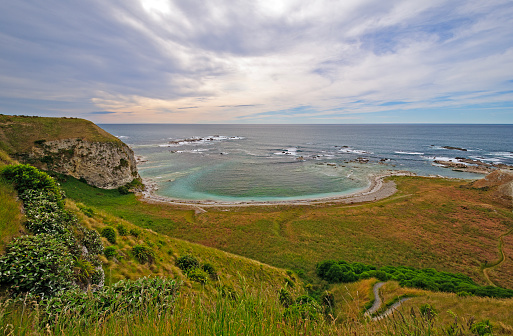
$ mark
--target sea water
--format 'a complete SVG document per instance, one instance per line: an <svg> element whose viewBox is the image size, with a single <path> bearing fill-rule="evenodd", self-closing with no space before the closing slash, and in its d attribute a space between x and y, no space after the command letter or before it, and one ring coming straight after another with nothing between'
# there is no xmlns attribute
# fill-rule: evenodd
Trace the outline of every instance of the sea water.
<svg viewBox="0 0 513 336"><path fill-rule="evenodd" d="M434 160L456 160L460 158L476 159L489 163L501 163L513 165L513 125L296 125L194 125L172 124L105 124L100 126L126 143L146 161L138 166L142 178L150 178L158 184L158 195L187 200L244 201L266 201L316 198L346 194L365 188L369 183L369 175L387 170L407 170L423 176L438 175L455 178L472 179L481 178L482 175L455 171L435 165ZM458 149L448 149L443 146L450 146Z"/></svg>

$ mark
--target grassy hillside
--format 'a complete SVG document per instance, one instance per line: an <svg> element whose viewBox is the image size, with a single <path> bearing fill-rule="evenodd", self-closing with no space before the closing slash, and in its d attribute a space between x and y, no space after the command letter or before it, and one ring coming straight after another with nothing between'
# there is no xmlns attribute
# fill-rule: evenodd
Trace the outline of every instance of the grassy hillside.
<svg viewBox="0 0 513 336"><path fill-rule="evenodd" d="M389 265L401 265L465 273L479 283L487 283L482 271L482 265L496 261L499 257L499 237L513 229L513 215L510 204L496 198L493 189L472 189L466 181L408 177L394 177L400 191L390 198L378 202L358 205L270 207L247 207L220 209L206 208L207 212L195 215L194 209L188 209L162 204L139 203L133 195L121 196L92 188L70 178L62 185L71 198L122 217L138 225L165 234L237 254L282 268L300 270L313 277L314 264L325 259L340 259L370 263L378 266ZM508 288L513 288L512 271L510 246L504 245L507 256L504 263L493 269L491 277L496 284ZM502 239L512 239L507 235Z"/></svg>
<svg viewBox="0 0 513 336"><path fill-rule="evenodd" d="M25 228L22 225L23 217L21 211L21 203L16 200L16 194L11 185L7 183L0 178L0 254L2 254L7 244L12 238L21 235Z"/></svg>
<svg viewBox="0 0 513 336"><path fill-rule="evenodd" d="M10 154L26 152L33 146L35 141L42 140L46 141L72 138L81 138L88 141L109 142L121 143L121 141L103 130L91 122L83 119L71 118L56 118L0 115L0 149Z"/></svg>
<svg viewBox="0 0 513 336"><path fill-rule="evenodd" d="M242 277L244 283L252 288L257 288L263 285L276 290L285 284L286 279L296 283L297 279L291 274L287 275L285 271L262 263L215 249L167 236L148 229L142 229L127 221L108 214L68 200L67 207L78 215L81 223L100 232L106 228L113 228L116 233L116 243L111 243L105 237L101 238L105 247L114 247L117 255L112 258L102 257L106 278L106 283L111 284L123 279L135 279L145 276L163 276L183 280L190 287L201 288L199 284L187 278L181 270L176 265L176 261L180 256L191 255L197 258L203 264L208 263L214 266L219 276L218 280L209 279L206 285L215 287L223 285L240 289ZM134 258L132 250L136 245L148 247L155 254L153 263L141 263ZM126 231L123 236L119 232Z"/></svg>

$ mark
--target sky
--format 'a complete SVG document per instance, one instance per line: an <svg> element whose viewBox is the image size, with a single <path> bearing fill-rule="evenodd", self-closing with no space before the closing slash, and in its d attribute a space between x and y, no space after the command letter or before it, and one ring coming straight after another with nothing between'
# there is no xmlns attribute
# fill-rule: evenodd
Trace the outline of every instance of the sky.
<svg viewBox="0 0 513 336"><path fill-rule="evenodd" d="M79 117L98 123L319 123L323 124L370 123L480 123L513 124L513 0L499 0L301 0L107 0L17 0L0 2L0 114Z"/></svg>

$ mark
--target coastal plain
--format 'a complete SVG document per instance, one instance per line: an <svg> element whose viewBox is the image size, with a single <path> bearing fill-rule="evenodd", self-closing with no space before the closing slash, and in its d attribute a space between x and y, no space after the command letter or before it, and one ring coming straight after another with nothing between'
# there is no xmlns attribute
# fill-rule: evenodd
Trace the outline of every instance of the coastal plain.
<svg viewBox="0 0 513 336"><path fill-rule="evenodd" d="M295 270L307 278L314 278L315 263L328 259L339 259L363 262L380 266L389 265L402 265L423 268L431 267L441 271L459 272L470 276L479 283L488 284L483 272L483 266L500 258L499 238L513 228L513 215L511 211L511 200L496 193L494 188L475 188L470 181L439 178L399 176L387 178L396 184L397 192L389 197L378 201L353 204L286 205L223 207L208 207L199 213L196 206L175 204L142 202L134 195L118 196L116 192L97 189L70 178L61 184L70 198L121 217L137 225L168 235L247 257L278 267ZM504 248L505 261L493 269L490 279L498 286L513 288L513 279L510 268L503 266L511 263L513 255L508 255L509 248Z"/></svg>

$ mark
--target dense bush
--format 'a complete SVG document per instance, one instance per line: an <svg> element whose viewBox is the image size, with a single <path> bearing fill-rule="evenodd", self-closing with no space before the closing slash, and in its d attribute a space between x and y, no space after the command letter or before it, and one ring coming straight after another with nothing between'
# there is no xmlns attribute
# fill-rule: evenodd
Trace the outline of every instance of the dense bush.
<svg viewBox="0 0 513 336"><path fill-rule="evenodd" d="M9 253L2 257L0 282L10 287L11 292L15 293L28 292L43 296L54 295L60 290L71 287L73 282L84 287L92 283L92 277L98 278L97 284L103 283L103 272L97 271L100 263L96 256L103 252L103 246L97 233L87 229L78 223L76 216L64 209L63 195L57 183L47 174L29 165L12 165L5 167L0 171L0 175L13 184L24 206L27 219L25 225L35 236L25 236L12 242Z"/></svg>
<svg viewBox="0 0 513 336"><path fill-rule="evenodd" d="M419 270L411 267L397 266L399 267L387 266L377 269L373 266L360 263L349 263L345 261L326 260L316 265L316 272L319 277L332 283L343 282L352 282L361 279L374 277L382 281L395 280L399 282L401 286L419 288L434 291L438 291L460 293L467 293L479 296L483 296L503 298L508 298L513 297L513 290L498 287L486 286L481 286L477 284L469 277L465 275L446 272L439 272L431 268Z"/></svg>
<svg viewBox="0 0 513 336"><path fill-rule="evenodd" d="M126 195L130 193L129 187L126 185L122 185L124 186L121 186L117 188L118 192L122 195Z"/></svg>
<svg viewBox="0 0 513 336"><path fill-rule="evenodd" d="M74 279L73 270L74 264L73 259L65 245L52 236L45 234L41 234L33 236L24 236L14 239L8 246L5 255L0 257L0 284L7 285L13 293L31 292L37 295L46 296L54 295L62 290L72 288Z"/></svg>
<svg viewBox="0 0 513 336"><path fill-rule="evenodd" d="M492 330L493 332L493 327L489 320L484 320L479 322L472 325L471 330L471 331L480 336L484 336L493 335Z"/></svg>
<svg viewBox="0 0 513 336"><path fill-rule="evenodd" d="M21 193L26 190L40 190L52 195L59 204L63 205L62 201L63 195L55 180L46 173L39 170L38 169L27 164L23 164L19 165L10 165L6 166L0 171L0 175L4 176L9 181L13 184L18 193Z"/></svg>
<svg viewBox="0 0 513 336"><path fill-rule="evenodd" d="M153 250L150 247L142 245L137 245L132 248L132 254L136 260L137 259L140 263L145 263L147 262L151 264L154 260L155 258L155 254Z"/></svg>
<svg viewBox="0 0 513 336"><path fill-rule="evenodd" d="M185 255L177 259L176 264L182 271L186 272L194 268L198 268L200 265L199 261L193 256L191 255Z"/></svg>
<svg viewBox="0 0 513 336"><path fill-rule="evenodd" d="M201 269L202 269L214 280L218 280L219 276L218 276L216 268L211 264L210 263L206 263L201 265Z"/></svg>
<svg viewBox="0 0 513 336"><path fill-rule="evenodd" d="M187 277L192 280L198 282L205 285L208 280L208 273L203 270L199 268L191 268L187 273Z"/></svg>
<svg viewBox="0 0 513 336"><path fill-rule="evenodd" d="M106 238L110 243L115 244L116 244L116 233L114 229L110 227L107 227L103 229L101 233L101 236Z"/></svg>
<svg viewBox="0 0 513 336"><path fill-rule="evenodd" d="M90 254L97 255L103 253L104 247L101 240L99 233L95 230L87 229L83 230L85 231L82 239L82 243L87 249Z"/></svg>
<svg viewBox="0 0 513 336"><path fill-rule="evenodd" d="M104 249L104 255L109 259L117 257L118 254L117 249L115 246L109 246Z"/></svg>
<svg viewBox="0 0 513 336"><path fill-rule="evenodd" d="M126 236L128 235L128 231L124 225L120 224L117 226L117 230L120 236Z"/></svg>

